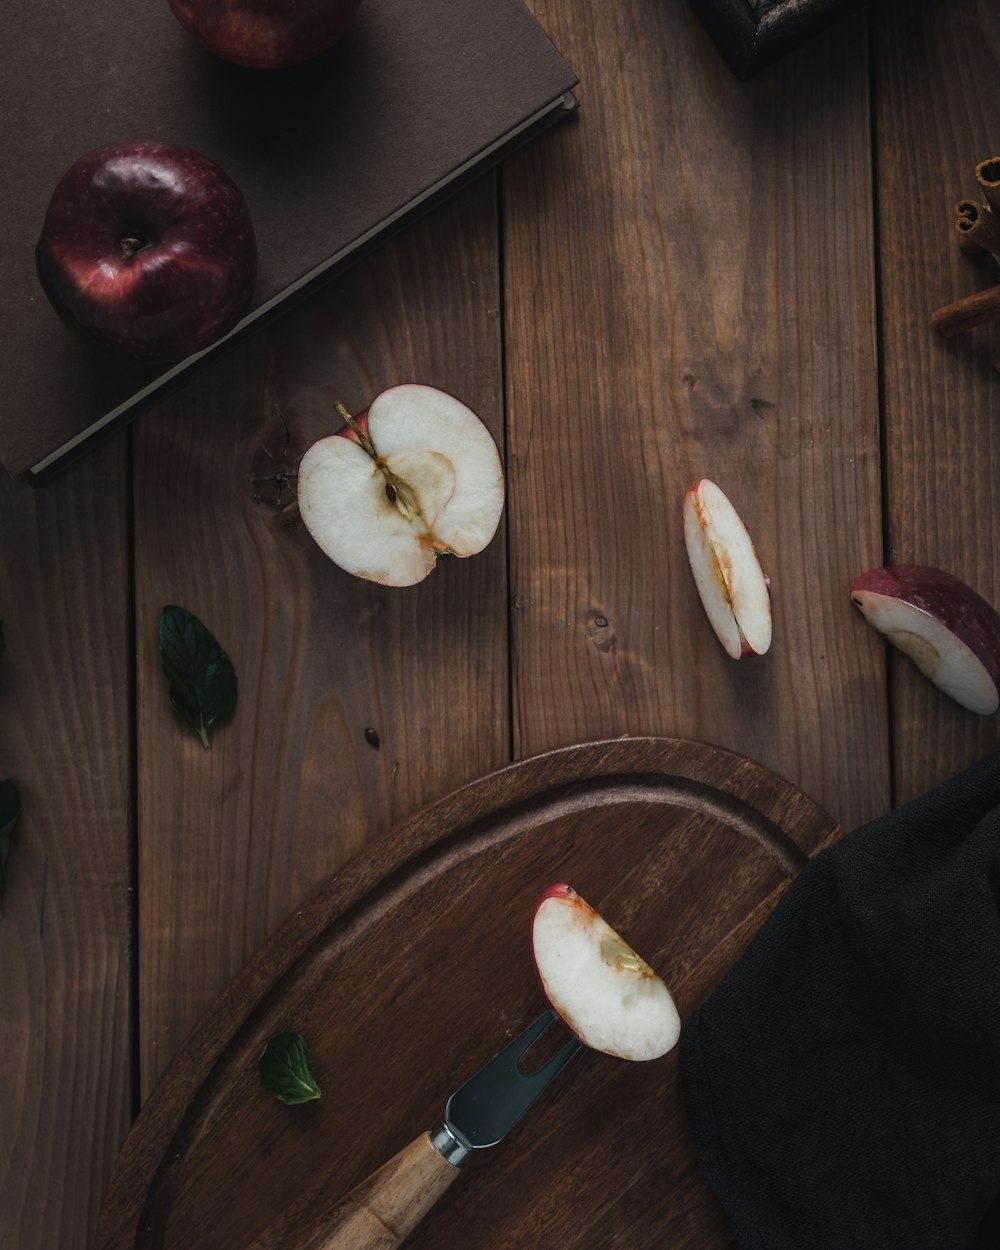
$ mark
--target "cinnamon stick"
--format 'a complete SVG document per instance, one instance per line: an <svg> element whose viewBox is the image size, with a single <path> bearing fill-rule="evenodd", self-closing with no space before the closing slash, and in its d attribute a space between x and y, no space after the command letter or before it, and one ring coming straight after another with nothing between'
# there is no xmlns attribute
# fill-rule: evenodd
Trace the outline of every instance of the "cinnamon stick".
<svg viewBox="0 0 1000 1250"><path fill-rule="evenodd" d="M1000 283L998 285L978 292L940 308L932 314L931 320L932 326L946 337L950 337L1000 318Z"/></svg>
<svg viewBox="0 0 1000 1250"><path fill-rule="evenodd" d="M963 250L969 253L987 252L994 255L1000 254L1000 219L986 206L971 200L964 200L955 205L956 220L955 224L959 235L959 243Z"/></svg>
<svg viewBox="0 0 1000 1250"><path fill-rule="evenodd" d="M990 207L994 213L1000 216L1000 157L994 157L981 162L976 169L976 178Z"/></svg>
<svg viewBox="0 0 1000 1250"><path fill-rule="evenodd" d="M976 178L987 204L968 199L960 201L955 206L955 227L961 249L970 254L989 254L990 262L1000 262L1000 156L979 163L976 169ZM981 290L938 309L931 316L931 325L945 337L951 337L987 323L1000 320L1000 284ZM994 366L1000 369L1000 352L992 356Z"/></svg>

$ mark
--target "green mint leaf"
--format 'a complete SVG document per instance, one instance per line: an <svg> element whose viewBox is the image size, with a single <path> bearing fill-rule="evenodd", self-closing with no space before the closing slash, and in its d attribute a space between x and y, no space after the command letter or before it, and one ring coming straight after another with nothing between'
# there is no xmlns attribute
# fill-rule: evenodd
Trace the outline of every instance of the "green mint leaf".
<svg viewBox="0 0 1000 1250"><path fill-rule="evenodd" d="M1 780L0 785L0 919L3 914L2 906L6 883L6 866L11 845L13 831L20 814L21 802L18 788L12 780Z"/></svg>
<svg viewBox="0 0 1000 1250"><path fill-rule="evenodd" d="M261 1086L276 1098L289 1105L297 1105L320 1098L321 1094L313 1072L312 1060L307 1044L301 1036L291 1033L280 1033L270 1039L261 1055L258 1066Z"/></svg>
<svg viewBox="0 0 1000 1250"><path fill-rule="evenodd" d="M161 614L159 625L159 649L164 672L169 682L169 701L181 720L198 735L206 748L210 747L209 730L213 724L232 716L237 700L237 679L233 665L219 643L199 620L183 608L168 604Z"/></svg>

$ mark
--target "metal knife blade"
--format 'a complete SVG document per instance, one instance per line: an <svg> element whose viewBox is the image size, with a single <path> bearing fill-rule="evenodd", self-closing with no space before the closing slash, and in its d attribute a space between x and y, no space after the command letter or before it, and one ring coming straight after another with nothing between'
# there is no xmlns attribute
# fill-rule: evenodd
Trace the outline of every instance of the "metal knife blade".
<svg viewBox="0 0 1000 1250"><path fill-rule="evenodd" d="M432 1145L451 1163L457 1167L472 1150L496 1145L524 1115L544 1090L579 1050L581 1043L574 1037L534 1073L524 1074L519 1065L521 1058L556 1018L552 1012L545 1011L482 1068L451 1095L447 1103L444 1122L431 1137Z"/></svg>

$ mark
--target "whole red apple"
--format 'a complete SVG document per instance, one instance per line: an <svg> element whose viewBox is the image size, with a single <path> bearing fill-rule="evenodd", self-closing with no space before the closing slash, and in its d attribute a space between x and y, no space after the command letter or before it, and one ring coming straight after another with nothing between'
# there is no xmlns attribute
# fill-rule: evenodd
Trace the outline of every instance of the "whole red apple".
<svg viewBox="0 0 1000 1250"><path fill-rule="evenodd" d="M248 310L256 275L256 242L249 212L239 188L217 164L195 151L162 142L111 143L86 154L73 165L55 187L36 248L36 265L41 284L57 312L73 329L144 360L170 363L200 350L228 332Z"/></svg>
<svg viewBox="0 0 1000 1250"><path fill-rule="evenodd" d="M360 0L170 0L171 8L180 22L204 47L224 59L248 67L270 69L282 68L297 64L331 47L345 35L360 4Z"/></svg>

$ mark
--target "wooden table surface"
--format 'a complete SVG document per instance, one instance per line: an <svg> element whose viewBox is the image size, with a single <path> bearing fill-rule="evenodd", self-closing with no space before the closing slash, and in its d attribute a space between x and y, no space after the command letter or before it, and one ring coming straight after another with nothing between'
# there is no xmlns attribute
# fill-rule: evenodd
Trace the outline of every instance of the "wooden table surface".
<svg viewBox="0 0 1000 1250"><path fill-rule="evenodd" d="M534 0L534 12L581 77L579 119L543 137L270 329L262 330L48 488L0 483L5 654L0 664L1 773L18 779L24 800L0 929L0 1246L5 1250L84 1250L130 1120L201 1013L284 917L342 862L431 800L513 759L594 737L686 735L744 752L791 780L850 828L1000 746L1000 720L964 713L885 647L850 605L851 578L884 560L940 564L1000 603L1000 376L990 368L990 330L945 343L928 328L930 310L990 280L954 243L950 207L975 192L974 166L1000 149L1000 10L993 0L886 0L841 22L746 84L734 80L684 0ZM330 428L329 392L356 410L386 386L413 379L454 392L482 415L504 448L510 493L501 533L481 557L446 563L418 588L392 591L355 580L325 560L295 518L293 473L308 443ZM732 663L706 624L687 565L679 516L684 488L708 475L737 502L774 582L775 642L766 659ZM157 650L157 616L171 601L195 611L226 645L240 675L240 708L207 752L179 727L167 703Z"/></svg>

